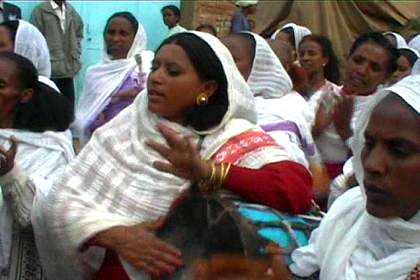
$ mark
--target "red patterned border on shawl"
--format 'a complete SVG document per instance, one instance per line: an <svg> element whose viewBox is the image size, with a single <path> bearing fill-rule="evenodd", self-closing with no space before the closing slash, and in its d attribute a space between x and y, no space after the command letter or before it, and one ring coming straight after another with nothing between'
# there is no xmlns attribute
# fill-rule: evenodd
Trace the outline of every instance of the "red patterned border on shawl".
<svg viewBox="0 0 420 280"><path fill-rule="evenodd" d="M255 151L268 147L279 146L274 139L266 133L262 131L251 131L249 132L245 132L232 138L220 148L214 157L215 162L218 164L222 162L235 164L248 154Z"/></svg>

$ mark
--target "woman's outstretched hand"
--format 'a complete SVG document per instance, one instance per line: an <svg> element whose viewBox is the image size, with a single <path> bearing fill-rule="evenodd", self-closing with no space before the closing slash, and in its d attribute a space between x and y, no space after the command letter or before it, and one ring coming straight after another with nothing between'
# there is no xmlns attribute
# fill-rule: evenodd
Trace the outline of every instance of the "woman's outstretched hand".
<svg viewBox="0 0 420 280"><path fill-rule="evenodd" d="M165 172L193 181L197 182L205 178L210 177L212 167L210 163L202 159L197 145L193 143L191 137L184 137L165 125L159 124L158 129L166 140L168 145L163 145L150 140L146 143L169 162L158 161L154 162L154 167L159 170Z"/></svg>
<svg viewBox="0 0 420 280"><path fill-rule="evenodd" d="M0 176L2 176L6 174L12 170L14 166L15 162L15 159L17 151L17 141L18 140L13 137L10 138L11 146L8 150L7 150L0 146Z"/></svg>

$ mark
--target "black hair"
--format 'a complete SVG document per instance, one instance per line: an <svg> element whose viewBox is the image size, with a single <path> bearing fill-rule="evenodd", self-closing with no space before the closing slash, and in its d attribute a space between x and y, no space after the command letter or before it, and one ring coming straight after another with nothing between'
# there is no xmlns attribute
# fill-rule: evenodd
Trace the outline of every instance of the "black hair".
<svg viewBox="0 0 420 280"><path fill-rule="evenodd" d="M20 90L33 89L33 97L26 103L18 103L16 107L15 118L13 124L13 129L20 129L34 132L55 131L66 131L74 118L74 113L70 102L67 98L50 87L38 81L38 73L35 67L29 59L14 53L6 52L0 53L0 60L7 60L15 65L15 74L19 82Z"/></svg>
<svg viewBox="0 0 420 280"><path fill-rule="evenodd" d="M381 47L387 51L389 56L389 64L387 69L388 75L389 75L396 71L397 67L398 52L397 50L382 33L376 32L369 32L371 33L366 33L358 37L354 42L351 47L349 53L349 57L354 53L356 49L363 45L363 44L370 43L377 45Z"/></svg>
<svg viewBox="0 0 420 280"><path fill-rule="evenodd" d="M303 38L299 44L299 49L304 42L310 40L315 42L321 47L322 51L324 57L328 58L328 63L324 67L324 74L325 78L332 82L336 84L340 82L339 62L337 57L335 53L330 40L326 36L311 34L313 35L308 35Z"/></svg>
<svg viewBox="0 0 420 280"><path fill-rule="evenodd" d="M211 30L212 34L213 35L217 37L217 31L215 27L213 25L209 24L201 24L203 25L199 25L196 29L197 31L201 31L203 29L207 29Z"/></svg>
<svg viewBox="0 0 420 280"><path fill-rule="evenodd" d="M110 16L107 21L104 29L103 36L105 37L107 31L112 20L116 18L123 18L129 21L131 24L134 30L134 34L136 34L138 29L139 24L137 20L133 14L129 12L125 11L123 12L117 12Z"/></svg>
<svg viewBox="0 0 420 280"><path fill-rule="evenodd" d="M156 53L164 46L168 44L174 44L180 46L188 56L198 75L203 81L215 81L218 87L215 93L209 97L207 105L201 106L195 106L187 112L184 125L189 125L199 131L207 130L219 124L222 120L227 111L229 104L227 88L227 81L222 64L215 53L207 43L196 35L189 33L178 33L164 40L156 51Z"/></svg>
<svg viewBox="0 0 420 280"><path fill-rule="evenodd" d="M177 6L173 5L166 5L168 6L164 6L161 10L162 15L166 9L171 10L174 14L175 15L179 18L181 17L181 13L179 8Z"/></svg>
<svg viewBox="0 0 420 280"><path fill-rule="evenodd" d="M17 20L8 20L10 21L5 21L1 23L0 22L0 26L2 26L6 28L9 31L10 35L11 38L14 43L15 41L17 30L19 26L19 21Z"/></svg>
<svg viewBox="0 0 420 280"><path fill-rule="evenodd" d="M296 49L295 39L294 30L292 27L288 27L281 29L280 32L283 32L288 34L289 36L289 40L290 38L289 42L294 50Z"/></svg>
<svg viewBox="0 0 420 280"><path fill-rule="evenodd" d="M402 48L403 49L398 49L399 57L402 56L403 56L408 60L411 67L413 67L417 60L418 60L418 56L411 50L410 49Z"/></svg>

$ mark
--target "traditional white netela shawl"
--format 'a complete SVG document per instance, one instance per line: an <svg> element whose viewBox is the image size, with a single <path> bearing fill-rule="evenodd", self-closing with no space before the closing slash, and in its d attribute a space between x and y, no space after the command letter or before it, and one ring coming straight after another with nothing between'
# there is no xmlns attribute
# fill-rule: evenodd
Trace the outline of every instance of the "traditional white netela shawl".
<svg viewBox="0 0 420 280"><path fill-rule="evenodd" d="M149 139L162 143L166 142L156 128L157 123L164 123L182 135L190 135L195 142L202 136L201 154L204 159L210 159L229 139L246 131L261 130L255 126L256 120L255 104L249 88L237 69L228 49L215 37L209 34L200 32L188 32L196 35L197 39L204 40L213 50L222 64L228 83L228 91L229 107L221 123L206 131L197 131L163 119L148 110L148 97L147 90L138 96L133 104L124 110L110 122L98 129L75 161L71 163L61 180L56 184L45 202L40 205L43 218L39 221L38 242L42 259L51 279L76 279L77 272L69 271L70 266L82 275L88 275L87 264L93 265L94 256L100 256L91 249L82 254L80 250L83 244L100 231L119 225L131 225L154 220L166 214L173 200L184 190L190 186L191 182L173 175L156 170L153 166L153 162L164 159L144 142ZM288 160L287 154L279 147L272 146L246 156L238 165L258 169L269 163ZM136 280L137 274L127 263L123 263L130 276ZM44 240L55 240L53 244Z"/></svg>
<svg viewBox="0 0 420 280"><path fill-rule="evenodd" d="M290 92L293 86L292 81L278 58L264 38L252 32L243 32L241 33L250 34L254 39L256 44L255 55L253 62L252 69L247 81L248 84L254 96L268 99L279 98Z"/></svg>
<svg viewBox="0 0 420 280"><path fill-rule="evenodd" d="M420 53L420 35L418 35L412 39L408 44L408 47L412 48L416 50Z"/></svg>
<svg viewBox="0 0 420 280"><path fill-rule="evenodd" d="M299 46L299 44L304 37L308 35L311 35L312 33L307 27L298 25L294 23L289 23L285 25L282 28L278 29L272 34L271 39L275 40L279 32L289 27L293 29L294 36L295 40L295 47L296 51L298 50Z"/></svg>
<svg viewBox="0 0 420 280"><path fill-rule="evenodd" d="M21 169L23 169L28 177L35 186L36 190L36 197L45 197L48 193L54 180L62 174L66 165L74 156L70 132L53 132L35 133L12 129L0 129L0 146L7 148L10 144L10 139L13 135L18 141L18 151L15 160ZM13 220L12 209L10 201L4 200L0 190L0 271L8 266L10 255L12 236L12 228Z"/></svg>
<svg viewBox="0 0 420 280"><path fill-rule="evenodd" d="M88 69L86 74L84 90L76 107L76 118L72 126L80 137L85 141L85 129L110 102L112 94L119 89L125 80L137 67L136 55L141 55L141 67L140 72L149 73L151 66L151 62L154 55L152 51L146 51L147 43L147 37L143 26L139 23L137 32L132 45L127 55L127 58L114 60L107 54L104 42L102 62L92 66Z"/></svg>
<svg viewBox="0 0 420 280"><path fill-rule="evenodd" d="M247 82L255 98L258 120L258 124L265 128L265 125L270 128L268 132L288 153L292 161L300 163L306 167L309 167L308 160L305 155L305 150L306 144L313 145L313 141L309 129L303 116L303 112L307 109L306 101L297 93L292 91L292 81L278 58L266 41L259 35L249 32L243 32L241 33L250 34L254 39L256 44L255 55L250 75ZM284 128L291 131L277 133ZM300 139L298 141L290 140L295 137Z"/></svg>
<svg viewBox="0 0 420 280"><path fill-rule="evenodd" d="M34 65L38 71L39 75L49 78L51 74L51 67L49 51L48 46L46 40L42 34L35 26L28 22L23 20L19 20L19 24L17 30L14 44L15 46L14 52L25 57L30 60Z"/></svg>
<svg viewBox="0 0 420 280"><path fill-rule="evenodd" d="M399 34L395 32L386 32L382 34L385 35L390 35L394 36L395 39L397 44L396 48L399 49L404 48L408 48L408 45L405 39Z"/></svg>
<svg viewBox="0 0 420 280"><path fill-rule="evenodd" d="M356 128L355 139L352 144L354 159L353 164L358 182L362 186L350 190L337 199L332 206L319 227L311 236L310 244L295 251L292 256L294 263L289 267L296 275L305 277L310 275L316 271L321 270L320 279L331 280L339 279L354 280L405 280L410 273L420 261L420 211L408 222L400 218L386 219L377 218L368 214L365 208L366 201L363 184L363 170L361 160L361 153L364 143L364 131L367 126L372 111L381 100L389 94L395 94L399 96L417 112L420 113L420 76L409 76L377 95L367 108L366 113L358 120Z"/></svg>

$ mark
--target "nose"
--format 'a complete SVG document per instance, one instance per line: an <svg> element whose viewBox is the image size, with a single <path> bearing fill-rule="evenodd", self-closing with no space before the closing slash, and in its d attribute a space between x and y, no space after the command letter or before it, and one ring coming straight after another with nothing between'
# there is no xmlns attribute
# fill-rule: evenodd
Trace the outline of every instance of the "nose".
<svg viewBox="0 0 420 280"><path fill-rule="evenodd" d="M377 144L369 151L365 151L368 149L365 147L362 154L362 162L365 173L370 175L371 176L378 176L386 174L388 167L388 159L386 151L382 146L381 144Z"/></svg>
<svg viewBox="0 0 420 280"><path fill-rule="evenodd" d="M160 67L156 69L155 70L150 72L149 77L149 82L153 85L161 84L162 82L163 75L162 71L162 67Z"/></svg>
<svg viewBox="0 0 420 280"><path fill-rule="evenodd" d="M369 66L367 61L364 62L358 65L357 66L356 70L359 75L365 76L367 74Z"/></svg>

